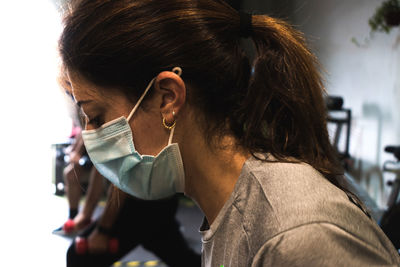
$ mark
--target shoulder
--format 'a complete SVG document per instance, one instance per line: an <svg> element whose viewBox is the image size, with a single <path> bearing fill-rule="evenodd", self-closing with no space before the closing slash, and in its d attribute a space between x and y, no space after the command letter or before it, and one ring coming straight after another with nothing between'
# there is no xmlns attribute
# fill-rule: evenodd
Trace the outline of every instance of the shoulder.
<svg viewBox="0 0 400 267"><path fill-rule="evenodd" d="M254 256L252 266L378 266L387 265L397 266L398 260L388 252L380 249L365 242L358 237L337 225L329 223L312 223L298 226L280 233L264 243Z"/></svg>
<svg viewBox="0 0 400 267"><path fill-rule="evenodd" d="M274 162L258 160L254 158L252 158L246 163L247 171L256 182L265 190L265 194L272 195L276 192L275 189L288 189L279 193L290 192L292 195L293 193L290 189L296 189L296 192L302 192L306 190L308 192L312 191L317 192L315 191L321 192L321 189L330 190L337 188L333 185L314 168L306 163L296 162L291 163L289 162ZM315 189L315 185L318 185L318 189Z"/></svg>
<svg viewBox="0 0 400 267"><path fill-rule="evenodd" d="M303 224L312 221L317 221L326 220L333 214L328 214L324 212L328 209L333 212L341 205L353 206L349 201L347 195L340 189L331 183L316 170L308 164L301 163L267 162L252 158L246 162L243 170L238 195L237 207L243 209L245 214L249 207L265 209L274 216L275 220L279 225L280 230L291 228L299 224Z"/></svg>
<svg viewBox="0 0 400 267"><path fill-rule="evenodd" d="M309 209L319 209L321 205L334 204L331 202L342 202L350 205L348 197L344 192L329 181L320 173L314 168L308 164L304 163L273 162L258 160L251 157L246 163L243 169L245 179L244 184L240 187L244 188L248 187L253 192L247 193L250 198L254 195L267 200L276 212L284 210L296 211L300 211L304 208Z"/></svg>
<svg viewBox="0 0 400 267"><path fill-rule="evenodd" d="M377 227L364 214L360 209L350 202L347 196L343 191L332 184L316 170L308 164L297 163L266 162L252 158L246 162L239 183L234 203L234 207L242 214L242 223L249 238L251 250L256 251L268 240L291 229L296 229L303 225L313 225L324 224L334 225L363 239L370 244L376 243Z"/></svg>

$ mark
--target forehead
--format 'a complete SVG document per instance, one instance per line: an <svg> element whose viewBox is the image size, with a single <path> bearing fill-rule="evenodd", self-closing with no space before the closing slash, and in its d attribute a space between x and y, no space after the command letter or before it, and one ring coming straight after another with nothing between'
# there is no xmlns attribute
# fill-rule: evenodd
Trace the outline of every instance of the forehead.
<svg viewBox="0 0 400 267"><path fill-rule="evenodd" d="M104 90L102 90L97 86L96 86L92 83L77 73L71 71L67 71L68 80L71 86L71 90L74 97L76 101L94 100L98 100L102 95Z"/></svg>
<svg viewBox="0 0 400 267"><path fill-rule="evenodd" d="M127 108L131 108L132 104L126 96L122 91L116 88L107 88L96 85L86 79L81 75L74 72L68 71L68 78L71 84L72 92L76 102L81 102L90 101L95 104L107 109L116 111L122 109Z"/></svg>

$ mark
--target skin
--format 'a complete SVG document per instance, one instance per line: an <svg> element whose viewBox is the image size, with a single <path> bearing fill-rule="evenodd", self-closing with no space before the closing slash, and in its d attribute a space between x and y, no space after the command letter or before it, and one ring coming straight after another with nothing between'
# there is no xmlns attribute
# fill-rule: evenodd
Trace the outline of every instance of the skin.
<svg viewBox="0 0 400 267"><path fill-rule="evenodd" d="M151 99L145 98L129 122L133 135L133 141L139 154L156 155L167 145L170 132L162 124L162 118L166 119L167 124L171 125L176 119L175 132L173 138L173 144L178 142L185 170L185 194L192 198L197 203L204 213L210 225L214 221L220 210L231 194L242 169L244 163L250 156L250 152L238 148L235 138L229 135L223 136L219 142L223 146L213 147L207 141L202 128L197 119L198 111L187 102L185 82L174 72L166 71L158 74L154 84L153 93ZM81 107L87 118L86 130L98 128L104 123L122 116L128 117L136 102L132 102L121 92L112 88L103 88L95 85L85 79L77 73L68 70L68 75L74 97ZM101 120L92 120L99 116Z"/></svg>

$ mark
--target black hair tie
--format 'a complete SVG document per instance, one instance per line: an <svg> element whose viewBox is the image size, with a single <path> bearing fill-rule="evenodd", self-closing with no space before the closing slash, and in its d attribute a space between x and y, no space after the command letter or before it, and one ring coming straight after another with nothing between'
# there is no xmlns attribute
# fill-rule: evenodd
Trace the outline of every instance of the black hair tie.
<svg viewBox="0 0 400 267"><path fill-rule="evenodd" d="M252 14L247 13L243 11L239 11L240 21L240 36L244 38L247 38L251 36L252 34Z"/></svg>

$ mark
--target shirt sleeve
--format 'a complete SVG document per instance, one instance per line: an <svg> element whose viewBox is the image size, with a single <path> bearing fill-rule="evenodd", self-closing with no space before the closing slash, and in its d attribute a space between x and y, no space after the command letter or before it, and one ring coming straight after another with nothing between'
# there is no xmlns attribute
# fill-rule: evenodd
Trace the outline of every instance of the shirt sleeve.
<svg viewBox="0 0 400 267"><path fill-rule="evenodd" d="M376 247L369 244L340 228L330 223L314 223L297 227L279 234L266 242L258 251L253 259L251 267L272 266L351 266L399 266L397 260L393 259L393 256L382 247Z"/></svg>

